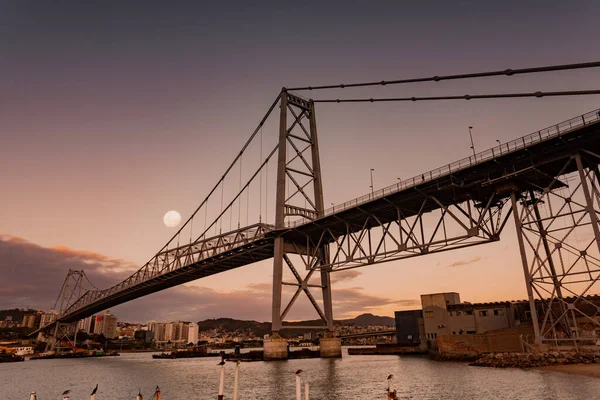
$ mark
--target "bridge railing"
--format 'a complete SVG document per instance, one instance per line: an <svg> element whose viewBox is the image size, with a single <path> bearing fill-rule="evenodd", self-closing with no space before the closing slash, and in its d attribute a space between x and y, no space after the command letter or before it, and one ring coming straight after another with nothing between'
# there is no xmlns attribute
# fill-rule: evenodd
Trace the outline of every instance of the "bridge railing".
<svg viewBox="0 0 600 400"><path fill-rule="evenodd" d="M402 181L371 193L329 208L324 211L324 216L331 215L404 190L441 177L446 176L469 167L524 148L536 143L553 138L580 128L600 121L600 109L597 109L538 131L508 142L499 145L484 151L427 172ZM286 226L292 228L305 224L312 221L306 217L287 222Z"/></svg>
<svg viewBox="0 0 600 400"><path fill-rule="evenodd" d="M264 224L256 224L202 240L165 250L157 254L146 264L123 281L107 289L88 291L66 310L59 318L69 314L101 299L106 298L163 275L181 268L224 253L263 238L267 232L273 230L272 226Z"/></svg>

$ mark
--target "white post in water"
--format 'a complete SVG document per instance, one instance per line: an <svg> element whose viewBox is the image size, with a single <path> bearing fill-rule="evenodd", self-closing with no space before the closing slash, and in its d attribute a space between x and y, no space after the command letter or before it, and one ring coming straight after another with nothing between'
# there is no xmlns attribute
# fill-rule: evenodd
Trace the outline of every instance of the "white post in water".
<svg viewBox="0 0 600 400"><path fill-rule="evenodd" d="M387 379L388 383L388 390L387 388L388 396L388 400L395 400L397 399L396 392L394 389L393 380L393 374L390 374Z"/></svg>
<svg viewBox="0 0 600 400"><path fill-rule="evenodd" d="M309 400L310 397L309 392L309 383L307 382L305 382L305 400Z"/></svg>
<svg viewBox="0 0 600 400"><path fill-rule="evenodd" d="M28 400L37 400L36 392L34 391L32 391L30 395L30 399Z"/></svg>
<svg viewBox="0 0 600 400"><path fill-rule="evenodd" d="M219 388L218 396L218 400L224 400L224 389L225 369L225 362L221 361L220 365L221 365L220 375Z"/></svg>
<svg viewBox="0 0 600 400"><path fill-rule="evenodd" d="M302 400L301 397L301 379L300 374L301 370L300 369L297 373L296 371L296 400Z"/></svg>
<svg viewBox="0 0 600 400"><path fill-rule="evenodd" d="M237 361L235 366L234 373L234 385L233 400L238 400L239 380L239 367L240 361Z"/></svg>

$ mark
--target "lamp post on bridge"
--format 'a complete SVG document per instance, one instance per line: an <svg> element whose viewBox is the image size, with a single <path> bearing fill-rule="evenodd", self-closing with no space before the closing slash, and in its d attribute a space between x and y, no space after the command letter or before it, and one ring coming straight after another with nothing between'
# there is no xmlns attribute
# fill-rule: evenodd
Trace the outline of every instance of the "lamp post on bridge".
<svg viewBox="0 0 600 400"><path fill-rule="evenodd" d="M372 191L372 195L374 195L374 191L373 176L374 169L372 167L370 170L370 176L371 184L370 186Z"/></svg>
<svg viewBox="0 0 600 400"><path fill-rule="evenodd" d="M471 148L473 152L474 157L476 156L476 152L475 152L473 139L472 135L472 131L473 127L471 126L469 126L469 132L471 143Z"/></svg>

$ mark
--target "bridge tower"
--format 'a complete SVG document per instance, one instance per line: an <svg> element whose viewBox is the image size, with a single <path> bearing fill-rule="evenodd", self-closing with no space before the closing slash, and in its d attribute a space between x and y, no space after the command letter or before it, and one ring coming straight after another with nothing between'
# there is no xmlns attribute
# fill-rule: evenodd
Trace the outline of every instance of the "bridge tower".
<svg viewBox="0 0 600 400"><path fill-rule="evenodd" d="M514 217L533 325L535 345L542 348L546 345L577 345L578 341L595 340L596 335L592 333L600 330L600 308L588 297L600 291L600 155L581 147L573 151L560 166L560 170L550 184L537 190L516 190L511 193L512 212Z"/></svg>
<svg viewBox="0 0 600 400"><path fill-rule="evenodd" d="M57 319L63 316L68 308L78 300L82 296L85 291L84 285L87 280L84 270L73 270L69 269L53 309L57 310ZM70 350L76 348L76 339L78 322L62 323L64 322L58 322L49 326L48 330L43 331L41 337L46 339L46 351L59 351L66 347Z"/></svg>
<svg viewBox="0 0 600 400"><path fill-rule="evenodd" d="M324 205L316 119L314 102L292 95L283 87L281 94L276 193L275 229L284 229L287 223L299 218L317 219L323 215ZM279 337L279 331L284 329L283 321L302 292L309 300L323 324L318 326L302 327L308 329L327 329L329 337L323 338L321 345L322 356L341 356L341 341L333 336L333 317L330 272L330 268L315 268L321 265L329 265L329 251L327 245L322 245L317 249L310 249L305 245L286 241L282 235L275 239L274 248L272 316L272 339L265 342L265 359L287 358L287 341ZM282 308L282 290L284 285L296 287L296 291L286 306ZM288 267L297 282L284 282L283 277L284 265ZM320 284L314 284L309 281L318 269L320 276ZM321 289L321 305L311 291ZM303 278L300 267L303 264L307 273Z"/></svg>

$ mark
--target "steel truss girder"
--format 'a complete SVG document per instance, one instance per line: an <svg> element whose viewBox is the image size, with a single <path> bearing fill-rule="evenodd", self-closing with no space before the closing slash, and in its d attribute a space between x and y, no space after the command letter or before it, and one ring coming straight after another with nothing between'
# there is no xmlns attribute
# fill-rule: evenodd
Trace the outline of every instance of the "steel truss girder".
<svg viewBox="0 0 600 400"><path fill-rule="evenodd" d="M216 236L195 241L195 242L160 252L141 268L129 277L113 287L103 290L90 290L86 292L73 303L59 316L64 317L90 304L141 285L160 279L164 275L174 272L184 267L219 257L224 254L238 250L242 251L246 247L262 240L268 232L272 231L272 226L264 224L256 224Z"/></svg>
<svg viewBox="0 0 600 400"><path fill-rule="evenodd" d="M512 194L513 208L533 321L535 340L538 344L548 341L569 340L590 340L596 338L596 330L600 330L600 309L586 297L592 294L597 294L600 288L600 173L598 169L600 159L598 155L583 150L572 155L565 163L561 171L577 169L570 176L572 180L567 189L557 189L558 177L541 190Z"/></svg>
<svg viewBox="0 0 600 400"><path fill-rule="evenodd" d="M365 209L360 209L366 218L361 226L351 225L338 216L338 220L346 225L346 233L341 235L335 233L325 226L317 242L307 237L306 248L316 250L325 243L329 244L330 262L316 266L314 268L327 268L336 271L430 254L497 241L510 215L511 211L509 207L504 207L507 202L505 198L497 199L494 194L484 203L476 203L472 199L460 204L444 204L433 196L427 196L422 200L419 211L413 216L407 217L401 208L394 204L398 217L395 221L381 222L376 216ZM440 206L437 211L423 212L430 201ZM447 225L452 225L453 231L448 232ZM430 220L424 222L425 217Z"/></svg>

